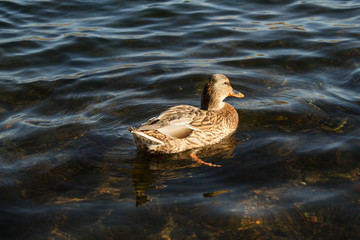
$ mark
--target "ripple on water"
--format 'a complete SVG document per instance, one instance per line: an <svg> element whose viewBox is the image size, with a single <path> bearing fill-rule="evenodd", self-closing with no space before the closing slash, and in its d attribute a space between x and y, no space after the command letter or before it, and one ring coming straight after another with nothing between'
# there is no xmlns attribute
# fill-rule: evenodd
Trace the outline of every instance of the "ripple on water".
<svg viewBox="0 0 360 240"><path fill-rule="evenodd" d="M200 239L275 238L294 238L357 239L359 226L358 186L359 176L359 66L359 4L355 1L231 1L119 1L108 0L100 2L66 1L0 1L0 72L0 200L5 225L0 230L2 238L82 238L87 237L141 239L182 239L186 236ZM244 99L226 99L238 110L240 121L238 130L232 138L200 151L199 155L204 161L221 164L223 168L209 168L193 163L186 152L170 156L154 156L137 152L127 128L138 125L169 107L181 104L199 106L202 87L209 74L221 72L229 77L234 88L246 94Z"/></svg>

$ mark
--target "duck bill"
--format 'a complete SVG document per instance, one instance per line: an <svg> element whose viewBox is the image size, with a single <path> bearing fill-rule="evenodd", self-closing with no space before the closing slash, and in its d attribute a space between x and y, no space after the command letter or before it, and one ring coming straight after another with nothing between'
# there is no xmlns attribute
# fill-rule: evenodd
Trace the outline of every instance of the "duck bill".
<svg viewBox="0 0 360 240"><path fill-rule="evenodd" d="M245 95L233 89L232 91L228 96L240 98L243 98L244 96Z"/></svg>

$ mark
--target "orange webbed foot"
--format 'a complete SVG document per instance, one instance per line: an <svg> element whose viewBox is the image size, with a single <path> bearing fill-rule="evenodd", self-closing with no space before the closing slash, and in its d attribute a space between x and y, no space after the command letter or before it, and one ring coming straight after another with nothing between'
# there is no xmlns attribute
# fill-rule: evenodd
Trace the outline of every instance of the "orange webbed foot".
<svg viewBox="0 0 360 240"><path fill-rule="evenodd" d="M192 153L188 155L193 159L191 160L193 160L198 163L203 164L207 166L214 167L223 167L220 165L214 164L205 162L197 157L195 153Z"/></svg>

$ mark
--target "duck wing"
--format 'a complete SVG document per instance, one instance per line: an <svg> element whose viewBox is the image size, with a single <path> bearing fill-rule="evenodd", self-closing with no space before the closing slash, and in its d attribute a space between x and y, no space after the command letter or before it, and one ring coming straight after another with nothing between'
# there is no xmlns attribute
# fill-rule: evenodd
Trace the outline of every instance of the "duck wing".
<svg viewBox="0 0 360 240"><path fill-rule="evenodd" d="M178 105L180 106L175 106L163 112L157 117L152 118L140 126L139 131L156 130L167 136L174 138L184 138L188 136L195 130L199 130L203 131L212 126L214 122L216 114L206 111L200 109L189 105Z"/></svg>

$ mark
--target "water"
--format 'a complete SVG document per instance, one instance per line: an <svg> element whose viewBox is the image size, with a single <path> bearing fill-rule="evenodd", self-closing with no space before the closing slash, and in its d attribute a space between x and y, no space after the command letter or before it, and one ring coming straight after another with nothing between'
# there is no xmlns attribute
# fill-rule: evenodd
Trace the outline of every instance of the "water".
<svg viewBox="0 0 360 240"><path fill-rule="evenodd" d="M114 1L15 1L0 1L0 238L5 239L360 239L360 233L360 136L360 67L360 3L356 1L300 1L294 0L272 1ZM141 123L171 106L182 104L199 106L201 90L207 77L214 73L223 73L229 77L234 88L244 93L245 99L227 99L238 111L240 118L239 128L232 138L203 150L200 156L203 160L224 166L220 168L201 167L183 154L157 157L137 152L127 128Z"/></svg>

